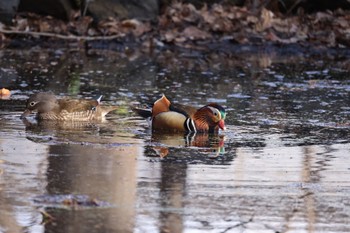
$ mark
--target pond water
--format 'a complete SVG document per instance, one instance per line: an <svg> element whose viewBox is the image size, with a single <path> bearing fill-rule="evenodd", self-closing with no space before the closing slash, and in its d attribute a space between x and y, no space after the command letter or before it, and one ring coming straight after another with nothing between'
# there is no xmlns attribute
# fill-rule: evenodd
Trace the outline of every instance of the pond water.
<svg viewBox="0 0 350 233"><path fill-rule="evenodd" d="M0 100L0 232L241 232L350 232L350 103L350 59L342 57L309 57L298 54L279 54L263 52L248 55L198 54L193 51L167 51L151 55L133 51L89 51L46 50L34 48L26 51L12 50L0 50L0 88L5 87L13 91L10 99ZM218 102L227 109L227 130L215 135L152 134L147 122L134 115L130 110L129 105L150 103L160 97L163 92L173 101L200 107L209 102ZM103 94L104 103L120 105L120 109L108 116L106 122L83 124L36 122L32 117L23 122L19 117L24 109L24 103L30 94L39 91L53 91L56 95L88 98Z"/></svg>

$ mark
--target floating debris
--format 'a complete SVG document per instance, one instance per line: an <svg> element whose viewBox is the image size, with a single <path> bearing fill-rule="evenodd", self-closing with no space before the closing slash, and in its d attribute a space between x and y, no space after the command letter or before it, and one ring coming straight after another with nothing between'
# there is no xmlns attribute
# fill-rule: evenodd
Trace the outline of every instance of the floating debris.
<svg viewBox="0 0 350 233"><path fill-rule="evenodd" d="M100 207L111 207L112 205L110 203L93 198L87 195L80 195L69 194L65 195L43 195L37 196L33 199L35 203L43 205L47 207L66 208L72 208L76 209L79 208Z"/></svg>
<svg viewBox="0 0 350 233"><path fill-rule="evenodd" d="M0 90L0 99L9 99L9 98L11 94L10 90L6 89L7 88L3 88L1 89Z"/></svg>

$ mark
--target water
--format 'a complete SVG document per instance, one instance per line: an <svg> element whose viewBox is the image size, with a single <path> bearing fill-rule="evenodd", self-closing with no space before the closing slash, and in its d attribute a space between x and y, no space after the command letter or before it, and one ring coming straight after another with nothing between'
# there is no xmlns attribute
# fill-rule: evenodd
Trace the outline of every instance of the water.
<svg viewBox="0 0 350 233"><path fill-rule="evenodd" d="M348 59L325 58L321 60L289 55L261 54L242 57L224 57L220 54L209 54L205 56L193 56L185 52L178 53L170 51L151 56L140 53L121 53L106 51L85 54L76 51L32 49L28 51L2 50L0 57L0 86L12 90L11 100L0 100L0 232L350 232L350 167L348 162L350 149L349 131L350 115L349 101L350 87ZM135 116L129 109L130 105L151 102L158 98L163 92L175 102L200 106L212 101L218 102L227 108L227 130L219 135L195 135L153 134L145 121ZM89 97L103 94L105 103L121 105L117 113L109 115L106 122L93 124L39 123L32 119L27 122L18 119L24 108L24 101L32 92L50 90L61 96ZM90 203L104 203L95 205L80 203L81 198ZM53 219L44 219L41 213L48 213Z"/></svg>

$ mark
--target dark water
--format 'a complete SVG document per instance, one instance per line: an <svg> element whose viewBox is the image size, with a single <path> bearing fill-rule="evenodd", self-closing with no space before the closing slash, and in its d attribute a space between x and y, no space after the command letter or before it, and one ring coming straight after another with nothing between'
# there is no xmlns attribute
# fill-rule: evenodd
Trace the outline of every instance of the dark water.
<svg viewBox="0 0 350 233"><path fill-rule="evenodd" d="M350 59L339 57L308 58L303 56L260 53L246 56L165 51L160 54L148 56L136 51L119 52L95 51L88 54L78 51L32 49L27 51L4 50L0 52L0 86L12 90L10 100L0 100L0 232L350 232L350 140L349 136L350 122ZM148 103L160 97L163 92L175 102L200 106L210 102L218 102L227 108L227 130L219 135L196 135L192 137L184 135L152 134L146 122L135 116L129 109L131 104ZM34 92L49 90L59 95L88 98L103 94L106 104L120 104L120 110L108 116L107 122L84 124L54 123L46 122L39 124L32 119L25 123L19 119L26 98ZM49 214L52 219L43 219L41 212Z"/></svg>

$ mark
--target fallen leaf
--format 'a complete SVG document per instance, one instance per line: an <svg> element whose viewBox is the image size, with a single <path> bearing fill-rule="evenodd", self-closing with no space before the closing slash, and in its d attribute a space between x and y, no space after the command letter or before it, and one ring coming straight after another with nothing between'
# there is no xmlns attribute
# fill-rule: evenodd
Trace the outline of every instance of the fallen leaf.
<svg viewBox="0 0 350 233"><path fill-rule="evenodd" d="M266 29L271 27L272 26L272 22L274 15L272 12L264 8L263 8L261 12L260 19L260 20L256 25L256 30L259 32L264 31Z"/></svg>
<svg viewBox="0 0 350 233"><path fill-rule="evenodd" d="M10 90L6 89L7 88L3 88L1 89L0 90L0 99L9 99L9 98L11 94Z"/></svg>
<svg viewBox="0 0 350 233"><path fill-rule="evenodd" d="M349 28L349 20L348 20L344 18L337 18L339 19L335 19L333 23L334 25L339 26L345 29Z"/></svg>
<svg viewBox="0 0 350 233"><path fill-rule="evenodd" d="M164 37L165 41L169 43L170 42L174 41L177 35L177 33L173 31L167 31L164 35Z"/></svg>
<svg viewBox="0 0 350 233"><path fill-rule="evenodd" d="M332 21L334 17L328 12L317 12L313 23L316 24L320 22Z"/></svg>
<svg viewBox="0 0 350 233"><path fill-rule="evenodd" d="M191 40L199 40L197 39L203 40L211 38L211 34L208 33L208 32L201 30L194 26L189 26L183 31L182 36Z"/></svg>
<svg viewBox="0 0 350 233"><path fill-rule="evenodd" d="M121 26L125 28L127 28L136 29L141 23L141 22L135 19L127 19L129 20L124 20L121 22Z"/></svg>
<svg viewBox="0 0 350 233"><path fill-rule="evenodd" d="M181 15L184 21L190 22L194 22L198 20L199 18L199 14L196 8L191 4L188 4L184 5L181 11Z"/></svg>
<svg viewBox="0 0 350 233"><path fill-rule="evenodd" d="M42 21L44 22L39 23L39 31L42 32L49 32L51 29L51 25L48 25L50 24L46 21Z"/></svg>

